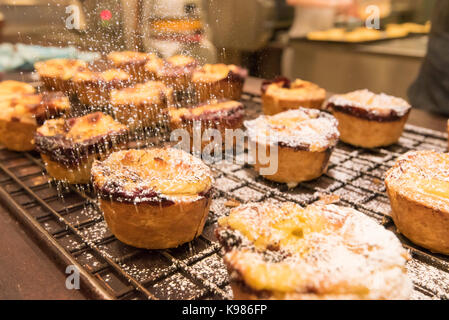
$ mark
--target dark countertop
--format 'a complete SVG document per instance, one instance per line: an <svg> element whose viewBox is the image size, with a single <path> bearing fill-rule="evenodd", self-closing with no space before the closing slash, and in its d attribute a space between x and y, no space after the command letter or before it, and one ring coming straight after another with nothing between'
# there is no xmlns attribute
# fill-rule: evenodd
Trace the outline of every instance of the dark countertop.
<svg viewBox="0 0 449 320"><path fill-rule="evenodd" d="M0 300L9 299L88 299L82 290L68 290L65 286L66 275L64 273L64 269L57 265L33 239L28 232L5 207L0 206L0 275ZM433 115L421 110L413 110L410 118L409 123L440 131L445 131L447 119L441 116ZM259 94L260 79L251 78L247 80L245 91Z"/></svg>

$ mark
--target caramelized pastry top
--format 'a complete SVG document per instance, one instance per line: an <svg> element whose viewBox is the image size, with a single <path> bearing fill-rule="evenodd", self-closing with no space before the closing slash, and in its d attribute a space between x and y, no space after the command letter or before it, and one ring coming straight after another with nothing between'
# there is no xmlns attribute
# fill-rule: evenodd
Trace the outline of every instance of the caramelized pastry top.
<svg viewBox="0 0 449 320"><path fill-rule="evenodd" d="M224 79L237 80L244 80L247 75L247 71L235 65L217 64L205 64L205 65L193 73L192 81L201 82L214 82L219 81Z"/></svg>
<svg viewBox="0 0 449 320"><path fill-rule="evenodd" d="M5 81L1 81L0 84L0 98L3 100L8 99L25 94L33 94L35 91L34 87L28 83L11 80L7 80Z"/></svg>
<svg viewBox="0 0 449 320"><path fill-rule="evenodd" d="M39 94L22 94L9 99L0 100L0 118L7 121L13 121L32 124L42 124L45 120L66 112L70 109L70 103L68 97L59 92L46 92Z"/></svg>
<svg viewBox="0 0 449 320"><path fill-rule="evenodd" d="M440 210L440 211L449 212L449 153L440 153L432 151L411 151L400 157L392 168L387 172L385 181L388 188L393 189L400 194L408 198L418 202L426 206Z"/></svg>
<svg viewBox="0 0 449 320"><path fill-rule="evenodd" d="M198 65L198 62L194 58L187 56L180 55L176 55L169 58L164 61L162 68L159 68L156 73L158 77L167 77L180 76L191 75Z"/></svg>
<svg viewBox="0 0 449 320"><path fill-rule="evenodd" d="M97 72L89 69L85 69L80 71L72 77L74 82L91 81L98 81L103 83L114 82L125 82L129 81L130 77L128 73L121 69L108 69L101 72Z"/></svg>
<svg viewBox="0 0 449 320"><path fill-rule="evenodd" d="M209 194L211 190L213 179L210 169L199 159L181 150L172 148L155 148L142 150L129 150L112 153L108 158L101 162L95 162L92 169L93 182L100 195L107 199L113 199L117 201L140 203L144 202L148 203L159 202L195 201Z"/></svg>
<svg viewBox="0 0 449 320"><path fill-rule="evenodd" d="M262 93L270 96L274 96L279 99L306 100L320 99L324 100L326 95L326 91L314 83L298 79L292 82L286 78L281 77L271 81L267 81L263 82L262 87Z"/></svg>
<svg viewBox="0 0 449 320"><path fill-rule="evenodd" d="M115 52L111 52L107 55L107 59L113 63L116 67L119 67L132 64L144 64L154 55L150 53L146 53L134 51L113 51Z"/></svg>
<svg viewBox="0 0 449 320"><path fill-rule="evenodd" d="M87 67L87 63L84 61L73 59L50 59L52 60L43 61L35 63L35 68L39 75L49 77L55 77L60 78L64 80L69 80L77 73L81 70Z"/></svg>
<svg viewBox="0 0 449 320"><path fill-rule="evenodd" d="M248 135L251 140L264 144L278 145L282 147L287 147L314 152L320 152L335 146L339 140L338 122L333 116L315 109L299 108L300 109L286 111L272 116L267 116L263 115L254 120L244 122L244 124L248 131Z"/></svg>
<svg viewBox="0 0 449 320"><path fill-rule="evenodd" d="M230 276L244 284L246 288L260 294L269 292L274 299L312 298L317 299L335 298L358 299L408 299L413 286L407 276L405 265L408 255L392 232L388 231L365 215L353 209L334 205L316 204L305 208L293 203L256 203L241 206L232 210L229 216L220 219L216 233L226 252L224 259L232 272Z"/></svg>
<svg viewBox="0 0 449 320"><path fill-rule="evenodd" d="M193 108L170 108L169 111L170 120L173 122L180 122L200 120L212 121L216 120L218 121L223 120L230 117L244 117L244 107L242 103L235 101L222 101L212 100L207 103L198 106Z"/></svg>
<svg viewBox="0 0 449 320"><path fill-rule="evenodd" d="M173 98L173 89L167 87L164 83L157 81L148 81L148 82L136 84L134 86L122 89L114 90L110 91L110 104L114 106L130 105L155 104L168 104L172 102Z"/></svg>
<svg viewBox="0 0 449 320"><path fill-rule="evenodd" d="M392 121L397 120L406 115L410 111L411 107L405 100L381 93L382 94L376 94L366 89L339 95L335 95L328 100L328 108L343 112L349 113L362 118L366 118L370 120L383 121Z"/></svg>

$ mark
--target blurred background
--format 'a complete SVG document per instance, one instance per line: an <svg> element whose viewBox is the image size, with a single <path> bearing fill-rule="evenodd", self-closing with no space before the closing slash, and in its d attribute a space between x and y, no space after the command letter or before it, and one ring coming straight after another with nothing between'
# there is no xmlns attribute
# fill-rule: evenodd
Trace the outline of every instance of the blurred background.
<svg viewBox="0 0 449 320"><path fill-rule="evenodd" d="M377 41L313 41L307 38L309 32L340 28L352 30L364 25L369 15L367 9L371 4L379 8L380 26L383 30L387 25L409 22L425 24L430 18L434 0L355 0L353 5L343 8L332 6L309 6L306 1L282 0L106 0L99 1L88 0L0 0L0 42L11 44L20 43L47 46L65 47L72 46L80 50L104 52L127 49L156 52L162 56L170 56L177 53L193 54L206 62L220 61L242 65L249 69L252 77L271 78L281 74L290 77L299 77L316 83L332 92L344 92L367 87L374 91L383 91L406 98L406 91L417 75L427 49L427 37L425 33L394 37Z"/></svg>

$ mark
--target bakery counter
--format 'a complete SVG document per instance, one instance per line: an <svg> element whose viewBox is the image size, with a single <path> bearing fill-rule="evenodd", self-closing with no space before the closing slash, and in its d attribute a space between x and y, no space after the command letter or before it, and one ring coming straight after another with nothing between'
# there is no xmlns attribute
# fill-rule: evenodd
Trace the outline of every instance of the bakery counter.
<svg viewBox="0 0 449 320"><path fill-rule="evenodd" d="M0 206L0 240L2 244L0 248L0 271L4 276L0 280L0 299L86 299L90 298L89 294L81 290L68 290L65 285L66 277L64 273L65 266L55 263L56 259L41 245L31 236L31 232L10 213L6 207ZM441 117L418 110L413 110L409 123L440 131L444 131L446 119ZM250 78L246 82L244 92L259 94L262 79ZM25 74L7 74L4 78L23 80L29 77ZM241 189L249 189L248 186Z"/></svg>
<svg viewBox="0 0 449 320"><path fill-rule="evenodd" d="M375 42L368 44L355 44L320 42L315 42L304 40L291 40L285 48L282 63L282 71L285 76L292 78L300 77L316 83L333 92L347 92L361 88L368 88L375 92L383 92L403 98L407 98L407 90L417 75L427 50L427 36L414 36L408 38Z"/></svg>

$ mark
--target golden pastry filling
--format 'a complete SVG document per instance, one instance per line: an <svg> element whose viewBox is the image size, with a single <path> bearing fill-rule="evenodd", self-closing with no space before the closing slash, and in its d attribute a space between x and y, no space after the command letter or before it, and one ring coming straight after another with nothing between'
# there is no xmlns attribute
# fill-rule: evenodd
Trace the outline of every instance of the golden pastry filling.
<svg viewBox="0 0 449 320"><path fill-rule="evenodd" d="M232 71L236 71L237 66L221 64L207 64L200 68L199 70L195 71L192 77L192 81L203 82L212 82L219 81L228 77L229 73Z"/></svg>
<svg viewBox="0 0 449 320"><path fill-rule="evenodd" d="M176 67L184 67L192 64L196 64L196 60L192 57L181 55L174 55L174 56L167 58L166 61L170 64Z"/></svg>
<svg viewBox="0 0 449 320"><path fill-rule="evenodd" d="M1 81L0 84L0 96L1 100L4 100L23 95L24 94L33 94L35 91L34 87L28 83L11 80L7 80L5 81Z"/></svg>
<svg viewBox="0 0 449 320"><path fill-rule="evenodd" d="M171 102L173 97L173 89L167 87L164 83L157 81L149 81L144 83L140 83L128 88L113 90L110 93L110 104L114 106L133 105L137 106L142 104L155 105L163 103Z"/></svg>
<svg viewBox="0 0 449 320"><path fill-rule="evenodd" d="M283 82L275 82L269 85L266 90L265 94L277 97L279 99L291 99L298 100L305 99L303 100L318 99L324 99L326 94L325 90L312 82L306 81L299 79L295 79L287 88Z"/></svg>
<svg viewBox="0 0 449 320"><path fill-rule="evenodd" d="M315 152L321 152L336 145L339 139L338 122L333 116L315 109L299 108L300 109L286 111L272 116L259 116L256 120L245 121L244 125L248 130L248 135L251 140L266 144L273 144L285 147L299 148L305 150Z"/></svg>
<svg viewBox="0 0 449 320"><path fill-rule="evenodd" d="M45 61L35 63L35 68L39 75L47 77L60 78L64 80L69 80L82 69L87 68L87 63L84 61L72 59L53 59Z"/></svg>
<svg viewBox="0 0 449 320"><path fill-rule="evenodd" d="M305 208L293 203L266 203L244 205L232 210L229 217L220 218L217 235L227 251L224 260L232 272L231 277L238 281L243 281L245 286L256 292L270 292L275 299L292 298L310 295L320 298L331 297L335 298L342 297L364 299L404 299L409 297L412 287L405 270L405 265L408 255L397 238L391 233L363 214L353 209L334 205L316 204Z"/></svg>
<svg viewBox="0 0 449 320"><path fill-rule="evenodd" d="M96 188L112 195L119 194L126 198L132 198L136 201L145 201L147 197L154 197L163 196L171 200L194 201L210 190L213 180L210 169L199 159L181 150L172 148L156 148L152 149L119 151L112 154L105 160L94 164L92 171Z"/></svg>
<svg viewBox="0 0 449 320"><path fill-rule="evenodd" d="M127 131L126 126L117 122L111 117L100 112L96 112L82 117L66 119L54 119L45 121L44 125L37 129L38 134L45 137L64 137L64 139L76 144L79 143L89 142L97 138L115 133L123 133Z"/></svg>
<svg viewBox="0 0 449 320"><path fill-rule="evenodd" d="M449 212L449 154L430 151L411 151L400 157L392 168L386 173L386 184L390 187L397 191L402 195L419 202L424 205L433 207L445 212Z"/></svg>
<svg viewBox="0 0 449 320"><path fill-rule="evenodd" d="M146 53L134 51L116 51L112 52L107 55L107 59L117 66L120 65L146 62L153 54Z"/></svg>

